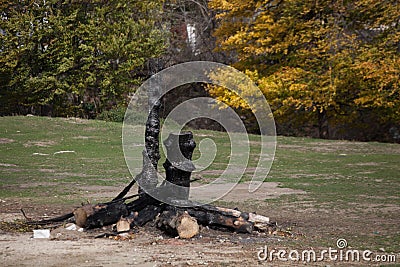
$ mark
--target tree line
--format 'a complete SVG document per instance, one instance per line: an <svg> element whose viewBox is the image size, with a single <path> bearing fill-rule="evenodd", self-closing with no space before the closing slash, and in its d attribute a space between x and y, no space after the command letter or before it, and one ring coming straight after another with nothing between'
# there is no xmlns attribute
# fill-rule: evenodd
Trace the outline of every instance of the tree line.
<svg viewBox="0 0 400 267"><path fill-rule="evenodd" d="M279 134L317 136L323 138L400 141L400 56L400 7L396 0L337 0L331 1L309 0L142 0L138 1L74 0L1 0L0 5L0 115L33 113L38 115L95 117L105 111L125 106L129 98L143 79L168 66L190 60L210 60L229 64L249 75L264 93L273 111ZM207 93L232 106L246 116L248 106L225 88L211 87L194 89Z"/></svg>
<svg viewBox="0 0 400 267"><path fill-rule="evenodd" d="M321 138L345 138L367 140L399 140L400 106L400 5L397 1L383 0L338 0L330 1L308 0L269 0L265 1L239 0L210 0L210 7L216 11L216 18L219 24L214 34L217 38L218 49L233 54L236 58L234 66L248 74L264 93L272 108L278 127L284 127L280 131L297 133L301 131L308 132L313 128ZM245 107L244 103L235 100L236 96L232 95L222 88L212 88L211 93L223 101Z"/></svg>
<svg viewBox="0 0 400 267"><path fill-rule="evenodd" d="M116 105L123 105L129 95L142 78L140 74L149 59L160 56L166 46L166 37L159 18L162 10L162 2L157 0L137 1L71 0L66 1L42 0L29 1L17 0L6 0L1 2L1 40L0 44L1 54L0 62L1 86L1 114L17 114L32 113L42 115L65 116L81 116L92 117L104 110Z"/></svg>

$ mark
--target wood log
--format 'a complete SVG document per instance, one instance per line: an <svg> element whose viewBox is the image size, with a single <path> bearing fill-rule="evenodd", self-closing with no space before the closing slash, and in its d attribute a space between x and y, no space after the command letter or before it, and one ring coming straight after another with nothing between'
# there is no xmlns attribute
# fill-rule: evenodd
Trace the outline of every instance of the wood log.
<svg viewBox="0 0 400 267"><path fill-rule="evenodd" d="M130 230L131 229L130 225L132 221L129 218L121 217L119 221L116 224L116 229L118 233L126 232Z"/></svg>
<svg viewBox="0 0 400 267"><path fill-rule="evenodd" d="M206 226L216 227L221 228L225 228L234 231L238 233L252 233L253 229L253 223L248 221L244 218L240 216L239 217L231 215L227 215L217 212L211 210L195 208L186 208L189 215L196 218L199 223Z"/></svg>
<svg viewBox="0 0 400 267"><path fill-rule="evenodd" d="M267 217L257 214L253 213L249 213L249 218L248 220L254 224L254 228L260 231L266 232L270 229L270 225L271 226L269 217Z"/></svg>
<svg viewBox="0 0 400 267"><path fill-rule="evenodd" d="M123 216L128 216L128 211L124 202L111 202L110 203L91 205L93 204L88 204L78 208L74 210L73 215L74 213L75 223L82 228L98 228L106 225L110 225L115 223Z"/></svg>
<svg viewBox="0 0 400 267"><path fill-rule="evenodd" d="M248 233L252 233L255 228L259 230L267 231L269 224L269 218L264 216L259 215L254 213L250 213L242 212L238 210L219 207L214 206L210 205L206 205L188 200L175 200L171 203L174 205L184 207L188 214L197 219L198 223L207 226L222 227L237 232Z"/></svg>
<svg viewBox="0 0 400 267"><path fill-rule="evenodd" d="M166 231L170 234L174 236L178 235L180 238L187 239L193 237L199 233L199 226L196 219L190 216L186 211L180 210L170 207L169 209L164 211L157 217L156 222L157 227Z"/></svg>
<svg viewBox="0 0 400 267"><path fill-rule="evenodd" d="M81 207L77 208L73 211L73 213L75 220L75 224L82 228L85 228L88 216L92 215L94 212L94 205L88 204Z"/></svg>
<svg viewBox="0 0 400 267"><path fill-rule="evenodd" d="M134 214L133 220L132 224L139 226L142 226L151 221L155 220L156 216L162 211L163 207L163 205L147 205L146 207Z"/></svg>

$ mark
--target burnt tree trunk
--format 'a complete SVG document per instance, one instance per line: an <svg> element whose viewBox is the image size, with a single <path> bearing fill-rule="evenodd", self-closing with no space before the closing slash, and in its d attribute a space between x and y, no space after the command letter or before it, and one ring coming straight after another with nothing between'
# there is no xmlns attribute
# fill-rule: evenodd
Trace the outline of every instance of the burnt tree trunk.
<svg viewBox="0 0 400 267"><path fill-rule="evenodd" d="M139 188L138 194L142 194L139 198L147 198L151 197L145 192L156 188L158 182L157 177L157 165L160 158L159 149L159 133L160 129L159 110L161 105L159 101L152 103L149 96L150 107L152 107L149 114L146 124L145 139L145 148L143 152L143 168L141 173L138 178Z"/></svg>
<svg viewBox="0 0 400 267"><path fill-rule="evenodd" d="M254 229L266 232L271 225L268 218L260 215L193 202L189 200L190 181L191 173L195 168L191 161L193 152L196 145L191 132L171 133L164 142L167 152L167 158L163 166L166 171L166 178L162 185L158 186L157 171L157 165L160 158L159 147L159 137L160 127L159 112L161 104L158 98L158 90L149 91L149 115L146 123L145 140L145 148L143 152L143 169L122 192L110 202L93 205L85 205L66 215L48 220L34 222L30 221L31 224L41 224L55 222L69 218L73 216L77 225L86 228L95 228L116 223L118 231L127 231L133 226L143 226L148 222L156 219L157 226L173 234L177 234L182 238L191 238L199 232L198 223L202 225L228 229L237 232L251 233ZM139 183L138 195L124 197L136 181ZM161 201L156 197L151 196L167 196L171 202L168 204ZM134 197L139 197L128 204L125 201Z"/></svg>
<svg viewBox="0 0 400 267"><path fill-rule="evenodd" d="M182 132L180 133L171 133L164 142L167 152L167 158L163 166L166 171L166 179L167 183L164 184L170 196L176 199L180 199L187 200L189 196L191 172L195 170L195 165L191 162L193 151L196 146L192 132Z"/></svg>
<svg viewBox="0 0 400 267"><path fill-rule="evenodd" d="M159 112L162 104L158 98L159 94L158 90L154 90L148 93L149 114L146 122L145 133L145 147L142 152L143 158L143 165L142 170L113 200L113 201L121 199L125 196L136 182L138 182L139 186L138 192L141 199L151 199L151 197L146 193L156 188L158 182L157 177L157 166L160 158L159 147L159 139L160 125Z"/></svg>

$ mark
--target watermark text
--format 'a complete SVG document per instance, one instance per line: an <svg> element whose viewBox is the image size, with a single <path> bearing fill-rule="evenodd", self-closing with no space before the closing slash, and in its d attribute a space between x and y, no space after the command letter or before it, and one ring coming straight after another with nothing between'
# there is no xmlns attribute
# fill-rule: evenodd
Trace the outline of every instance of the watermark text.
<svg viewBox="0 0 400 267"><path fill-rule="evenodd" d="M303 250L283 249L271 249L266 245L258 250L257 255L259 261L282 261L305 262L340 261L341 262L359 262L363 261L367 262L386 263L395 263L397 259L396 254L377 254L370 250L347 249L347 241L344 239L339 239L337 243L337 248L331 248L318 250L312 249Z"/></svg>

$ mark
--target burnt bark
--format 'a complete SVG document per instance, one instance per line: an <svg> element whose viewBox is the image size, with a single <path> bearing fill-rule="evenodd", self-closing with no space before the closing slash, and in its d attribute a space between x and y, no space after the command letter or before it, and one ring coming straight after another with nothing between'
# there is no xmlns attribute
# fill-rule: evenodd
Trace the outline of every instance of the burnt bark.
<svg viewBox="0 0 400 267"><path fill-rule="evenodd" d="M163 166L166 171L166 181L169 183L165 183L164 186L171 198L180 199L188 199L189 196L191 172L195 170L195 165L191 162L193 151L196 146L192 132L183 132L179 133L171 133L164 142L167 152L167 158Z"/></svg>
<svg viewBox="0 0 400 267"><path fill-rule="evenodd" d="M160 101L151 102L150 97L149 100L151 109L146 123L145 138L145 148L143 152L143 168L141 173L137 177L139 185L139 189L138 193L141 194L140 198L144 198L146 199L150 197L146 192L150 191L156 187L158 182L157 177L157 165L160 158L159 149L159 133L160 129L159 110L161 105Z"/></svg>
<svg viewBox="0 0 400 267"><path fill-rule="evenodd" d="M191 216L185 211L172 206L169 206L157 217L156 222L157 227L165 231L173 236L178 236L185 239L193 237L199 233L199 226L196 219Z"/></svg>
<svg viewBox="0 0 400 267"><path fill-rule="evenodd" d="M122 216L128 216L128 211L124 202L122 201L117 201L119 202L102 203L94 205L90 204L81 207L74 210L75 223L79 226L85 228L91 229L92 228L98 228L104 226L113 224L119 221Z"/></svg>

